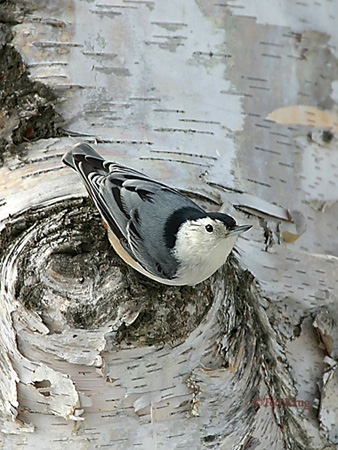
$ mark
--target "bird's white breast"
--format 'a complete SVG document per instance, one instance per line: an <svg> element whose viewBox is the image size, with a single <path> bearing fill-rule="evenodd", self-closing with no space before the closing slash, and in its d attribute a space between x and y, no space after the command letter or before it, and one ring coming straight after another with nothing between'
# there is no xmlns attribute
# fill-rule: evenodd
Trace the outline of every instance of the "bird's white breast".
<svg viewBox="0 0 338 450"><path fill-rule="evenodd" d="M224 264L229 254L233 248L236 240L236 236L230 236L221 241L216 247L204 249L204 246L197 243L190 245L188 240L182 238L177 243L177 248L179 248L175 255L179 262L180 266L175 281L179 284L195 285L203 281L208 278Z"/></svg>

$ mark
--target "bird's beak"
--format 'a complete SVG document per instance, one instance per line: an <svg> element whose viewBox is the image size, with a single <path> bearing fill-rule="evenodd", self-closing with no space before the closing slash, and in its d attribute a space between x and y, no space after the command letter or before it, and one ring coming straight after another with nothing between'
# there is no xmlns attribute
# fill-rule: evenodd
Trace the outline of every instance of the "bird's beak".
<svg viewBox="0 0 338 450"><path fill-rule="evenodd" d="M230 229L227 235L228 236L232 236L241 234L247 231L252 228L252 225L243 225L237 226L237 225Z"/></svg>

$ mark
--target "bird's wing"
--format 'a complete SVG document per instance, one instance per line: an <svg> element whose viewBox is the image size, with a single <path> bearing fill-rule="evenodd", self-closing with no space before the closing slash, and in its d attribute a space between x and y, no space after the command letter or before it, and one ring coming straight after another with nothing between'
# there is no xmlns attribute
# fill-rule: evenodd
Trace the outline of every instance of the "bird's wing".
<svg viewBox="0 0 338 450"><path fill-rule="evenodd" d="M166 221L178 208L187 207L200 209L197 205L174 189L152 179L137 171L116 163L104 160L94 149L87 144L80 144L64 157L64 162L79 172L91 197L96 205L102 217L120 241L128 253L135 259L148 271L157 277L173 279L177 270L177 261L171 251L166 246L164 231Z"/></svg>

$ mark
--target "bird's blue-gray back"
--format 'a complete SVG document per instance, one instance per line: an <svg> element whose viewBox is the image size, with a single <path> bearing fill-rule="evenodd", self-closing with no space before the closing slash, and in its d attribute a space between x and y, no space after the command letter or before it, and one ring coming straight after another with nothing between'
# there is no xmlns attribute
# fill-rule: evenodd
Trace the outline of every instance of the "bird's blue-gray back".
<svg viewBox="0 0 338 450"><path fill-rule="evenodd" d="M111 210L118 226L121 231L128 230L124 234L130 248L142 265L153 274L170 278L175 275L177 268L177 262L174 256L165 244L165 225L168 219L180 208L184 207L191 208L199 208L186 197L181 195L175 190L167 187L146 177L135 178L135 173L132 179L128 179L128 174L123 170L123 174L118 172L112 172L104 181L104 189L101 191L107 206Z"/></svg>

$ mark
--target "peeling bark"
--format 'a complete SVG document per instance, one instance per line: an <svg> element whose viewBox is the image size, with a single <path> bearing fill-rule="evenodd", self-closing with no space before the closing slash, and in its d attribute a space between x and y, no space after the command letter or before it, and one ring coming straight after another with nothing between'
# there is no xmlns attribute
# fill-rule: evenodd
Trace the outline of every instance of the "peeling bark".
<svg viewBox="0 0 338 450"><path fill-rule="evenodd" d="M1 448L36 448L42 442L53 450L71 445L77 448L264 448L334 449L337 445L337 294L338 290L337 197L337 1L313 4L275 1L212 3L202 0L164 3L159 1L61 2L7 2L2 5L1 43L0 180L0 246L1 268L0 307L0 437ZM61 164L61 156L81 139L92 143L105 157L122 162L178 188L210 210L223 209L242 222L254 224L254 229L238 241L238 250L212 278L194 287L167 287L148 280L125 265L110 247L103 227L77 176Z"/></svg>

